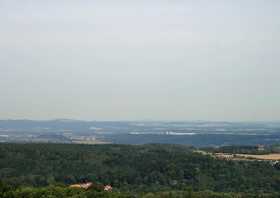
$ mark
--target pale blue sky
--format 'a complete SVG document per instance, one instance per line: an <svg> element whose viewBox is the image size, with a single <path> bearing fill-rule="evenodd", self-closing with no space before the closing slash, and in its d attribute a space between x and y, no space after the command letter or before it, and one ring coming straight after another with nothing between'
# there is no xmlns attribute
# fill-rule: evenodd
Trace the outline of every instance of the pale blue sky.
<svg viewBox="0 0 280 198"><path fill-rule="evenodd" d="M221 120L279 120L280 116L280 36L280 0L149 0L119 0L83 0L79 1L69 0L0 0L0 118L24 118L37 119L70 118L97 120Z"/></svg>

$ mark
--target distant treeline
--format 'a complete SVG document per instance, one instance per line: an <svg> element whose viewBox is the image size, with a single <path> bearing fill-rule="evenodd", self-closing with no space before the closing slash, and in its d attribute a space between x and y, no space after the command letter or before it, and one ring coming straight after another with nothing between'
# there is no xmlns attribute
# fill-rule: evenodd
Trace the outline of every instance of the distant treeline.
<svg viewBox="0 0 280 198"><path fill-rule="evenodd" d="M237 145L231 146L211 147L209 147L201 148L201 149L209 152L218 153L222 153L241 154L265 154L276 153L280 153L280 146L279 144L275 144L273 145L266 145L246 146L241 146Z"/></svg>
<svg viewBox="0 0 280 198"><path fill-rule="evenodd" d="M259 194L266 193L275 193L280 192L280 170L274 167L269 162L245 161L226 161L214 159L213 157L194 152L194 148L176 145L88 145L54 144L0 144L0 180L6 184L21 191L30 187L37 187L33 190L43 191L46 189L41 187L67 185L84 181L90 181L104 185L109 184L117 191L132 193L143 193L154 192L156 197L158 192L185 191L185 189L191 189L195 192L211 191L216 192L234 192L255 193Z"/></svg>

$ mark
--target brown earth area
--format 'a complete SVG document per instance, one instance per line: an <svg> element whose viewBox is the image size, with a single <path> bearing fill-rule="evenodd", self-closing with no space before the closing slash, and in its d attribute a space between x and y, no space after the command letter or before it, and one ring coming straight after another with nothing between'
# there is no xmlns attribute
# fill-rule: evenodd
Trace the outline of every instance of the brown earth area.
<svg viewBox="0 0 280 198"><path fill-rule="evenodd" d="M238 154L220 153L215 153L214 156L221 159L234 160L269 160L280 160L280 153L274 154L255 155L251 154Z"/></svg>

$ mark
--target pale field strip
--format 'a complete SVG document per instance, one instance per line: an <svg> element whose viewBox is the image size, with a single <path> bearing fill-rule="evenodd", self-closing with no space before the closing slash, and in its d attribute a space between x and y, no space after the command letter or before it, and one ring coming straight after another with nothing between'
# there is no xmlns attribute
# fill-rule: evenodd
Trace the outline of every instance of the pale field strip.
<svg viewBox="0 0 280 198"><path fill-rule="evenodd" d="M105 144L110 144L112 143L98 140L73 140L72 143L77 144L86 144L90 145Z"/></svg>
<svg viewBox="0 0 280 198"><path fill-rule="evenodd" d="M220 153L215 153L214 155L219 158L222 158L236 160L246 160L244 159L253 160L277 160L275 161L280 160L280 153L270 154L257 155L249 154L236 154Z"/></svg>
<svg viewBox="0 0 280 198"><path fill-rule="evenodd" d="M280 153L276 153L278 154L272 154L258 155L242 154L237 154L237 156L239 156L247 158L252 158L260 160L280 160Z"/></svg>
<svg viewBox="0 0 280 198"><path fill-rule="evenodd" d="M240 154L222 153L211 153L199 150L193 152L199 153L203 155L209 155L213 157L221 159L234 160L256 160L273 161L280 161L280 153L262 154L257 155L249 154Z"/></svg>

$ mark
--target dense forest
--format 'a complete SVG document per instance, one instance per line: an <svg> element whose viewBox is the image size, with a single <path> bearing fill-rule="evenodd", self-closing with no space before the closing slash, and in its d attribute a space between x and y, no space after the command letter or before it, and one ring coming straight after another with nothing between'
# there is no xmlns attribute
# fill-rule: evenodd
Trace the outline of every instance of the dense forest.
<svg viewBox="0 0 280 198"><path fill-rule="evenodd" d="M151 192L121 192L117 191L111 192L107 192L97 191L93 189L89 190L71 189L65 186L53 186L34 188L36 187L28 187L14 188L4 185L0 183L0 197L3 198L279 198L280 194L278 193L234 193L232 192L226 193L207 191L197 191L195 192L189 189L178 191Z"/></svg>
<svg viewBox="0 0 280 198"><path fill-rule="evenodd" d="M95 145L51 144L0 144L0 197L115 197L199 197L280 197L280 171L268 162L248 161L231 161L219 160L212 157L195 152L195 148L186 146L170 145ZM69 189L68 185L84 181L89 181L99 184L109 184L113 186L113 192L101 192L94 190Z"/></svg>

